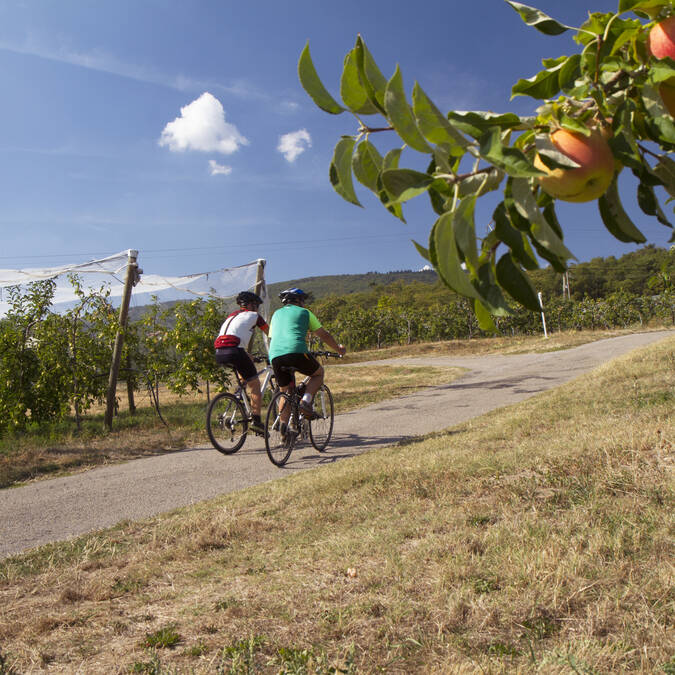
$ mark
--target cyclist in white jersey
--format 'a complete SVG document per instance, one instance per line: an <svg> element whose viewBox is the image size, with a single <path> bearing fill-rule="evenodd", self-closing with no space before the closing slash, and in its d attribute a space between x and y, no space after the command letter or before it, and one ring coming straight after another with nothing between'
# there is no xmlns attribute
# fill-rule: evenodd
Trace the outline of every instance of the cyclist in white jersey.
<svg viewBox="0 0 675 675"><path fill-rule="evenodd" d="M260 384L255 365L246 350L256 326L268 335L269 327L265 320L258 312L258 308L262 303L262 299L255 293L248 291L243 291L237 296L236 301L241 308L227 316L220 329L219 334L214 343L216 362L222 365L232 365L249 389L252 413L252 423L250 427L253 432L264 433L264 426L261 420L261 409L262 401Z"/></svg>

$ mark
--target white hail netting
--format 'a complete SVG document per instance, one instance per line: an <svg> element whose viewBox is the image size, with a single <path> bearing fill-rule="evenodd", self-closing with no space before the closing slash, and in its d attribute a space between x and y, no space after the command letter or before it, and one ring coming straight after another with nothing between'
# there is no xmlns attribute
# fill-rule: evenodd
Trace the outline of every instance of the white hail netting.
<svg viewBox="0 0 675 675"><path fill-rule="evenodd" d="M52 310L56 312L66 311L77 304L77 298L67 276L70 272L79 275L84 289L98 290L103 286L110 287L110 299L118 306L122 297L130 251L124 251L108 257L83 263L50 268L17 270L0 269L0 317L5 315L9 308L7 292L2 290L9 286L22 286L38 280L55 279L56 287ZM132 291L131 306L138 307L151 303L154 295L161 302L213 297L228 298L235 296L242 290L251 290L255 288L259 264L264 265L265 260L258 260L241 266L177 277L164 276L153 274L141 274L140 279ZM267 315L268 307L264 283L261 295L265 301L263 314Z"/></svg>

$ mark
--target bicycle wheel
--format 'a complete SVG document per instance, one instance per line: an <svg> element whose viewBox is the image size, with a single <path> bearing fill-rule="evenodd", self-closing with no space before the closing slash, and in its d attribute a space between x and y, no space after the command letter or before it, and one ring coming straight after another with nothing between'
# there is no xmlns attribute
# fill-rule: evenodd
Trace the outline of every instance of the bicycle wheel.
<svg viewBox="0 0 675 675"><path fill-rule="evenodd" d="M314 411L318 417L310 421L309 430L310 439L314 448L319 452L323 452L331 439L334 421L334 408L332 395L328 387L324 383L315 395L313 403Z"/></svg>
<svg viewBox="0 0 675 675"><path fill-rule="evenodd" d="M246 439L248 424L247 416L243 405L235 396L229 393L221 393L212 399L207 411L207 433L214 447L223 454L232 454L238 451L243 445Z"/></svg>
<svg viewBox="0 0 675 675"><path fill-rule="evenodd" d="M286 433L282 435L280 412L284 407L292 405L291 396L281 391L275 394L271 401L267 411L265 426L265 446L270 461L277 466L282 467L287 461L295 445L297 437L297 414L292 413L286 429Z"/></svg>

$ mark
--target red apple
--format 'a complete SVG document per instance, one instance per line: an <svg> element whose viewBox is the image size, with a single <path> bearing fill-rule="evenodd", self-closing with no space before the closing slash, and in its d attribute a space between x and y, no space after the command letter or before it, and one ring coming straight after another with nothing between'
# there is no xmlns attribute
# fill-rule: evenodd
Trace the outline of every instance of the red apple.
<svg viewBox="0 0 675 675"><path fill-rule="evenodd" d="M655 25L650 31L647 42L650 53L656 58L662 58L669 57L675 61L675 15L674 15ZM659 93L666 108L671 116L675 116L675 78L671 78L659 86Z"/></svg>
<svg viewBox="0 0 675 675"><path fill-rule="evenodd" d="M604 194L611 183L615 170L615 159L606 140L606 133L598 129L593 129L589 136L564 129L558 129L550 135L551 142L557 150L577 163L580 167L565 169L560 168L550 169L545 165L539 156L535 156L534 165L549 175L538 178L543 190L553 197L564 201L575 202L585 202L597 199Z"/></svg>
<svg viewBox="0 0 675 675"><path fill-rule="evenodd" d="M650 30L647 43L649 51L655 58L660 59L669 57L675 61L675 14L657 24Z"/></svg>

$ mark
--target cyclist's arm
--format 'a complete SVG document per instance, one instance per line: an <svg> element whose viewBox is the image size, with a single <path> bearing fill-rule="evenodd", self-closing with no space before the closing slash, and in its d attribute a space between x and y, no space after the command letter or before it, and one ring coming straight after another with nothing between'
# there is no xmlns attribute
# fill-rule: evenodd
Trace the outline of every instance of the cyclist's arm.
<svg viewBox="0 0 675 675"><path fill-rule="evenodd" d="M312 331L322 342L329 346L332 350L336 351L342 355L346 354L346 350L343 345L337 343L337 342L329 332L322 327L317 328L319 329Z"/></svg>
<svg viewBox="0 0 675 675"><path fill-rule="evenodd" d="M258 317L256 324L265 335L269 335L269 326L263 317L259 314Z"/></svg>

